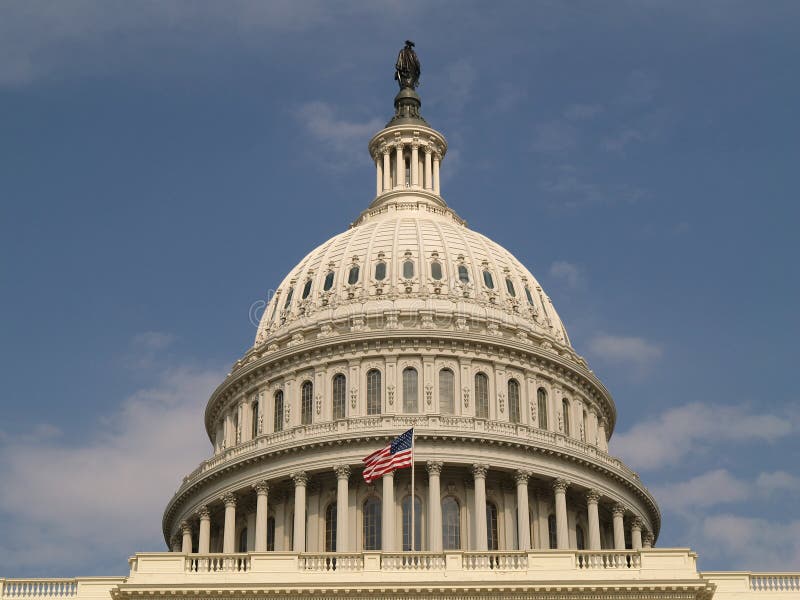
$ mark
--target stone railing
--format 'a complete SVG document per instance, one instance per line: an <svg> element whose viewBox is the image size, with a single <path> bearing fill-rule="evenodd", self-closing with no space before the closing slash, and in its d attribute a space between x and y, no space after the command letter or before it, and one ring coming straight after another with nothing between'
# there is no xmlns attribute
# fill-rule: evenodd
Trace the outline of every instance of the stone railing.
<svg viewBox="0 0 800 600"><path fill-rule="evenodd" d="M524 552L468 552L463 554L463 570L526 570L528 566L528 553Z"/></svg>
<svg viewBox="0 0 800 600"><path fill-rule="evenodd" d="M421 436L430 433L459 434L464 437L479 436L483 438L494 436L500 441L509 438L515 441L526 441L544 448L575 453L589 458L629 479L639 481L639 476L621 461L595 446L563 434L528 425L466 417L433 415L383 415L381 416L355 417L336 421L297 426L283 431L265 434L227 449L203 462L193 471L183 479L183 483L176 495L206 473L224 464L269 450L279 450L299 444L324 442L328 440L340 440L344 437L356 437L360 434L368 432L372 434L384 432L391 435L413 426Z"/></svg>
<svg viewBox="0 0 800 600"><path fill-rule="evenodd" d="M313 571L317 572L336 571L363 571L364 563L363 555L359 554L341 553L324 553L316 554L308 553L299 555L298 560L298 569L302 571Z"/></svg>
<svg viewBox="0 0 800 600"><path fill-rule="evenodd" d="M59 598L72 597L76 595L78 586L78 580L74 578L70 579L13 579L5 580L2 589L2 598Z"/></svg>
<svg viewBox="0 0 800 600"><path fill-rule="evenodd" d="M203 555L189 555L186 559L186 572L199 573L219 572L234 573L241 573L250 571L250 557L246 554L205 554Z"/></svg>
<svg viewBox="0 0 800 600"><path fill-rule="evenodd" d="M800 592L800 573L788 573L784 574L778 573L749 573L749 586L750 590L760 592Z"/></svg>
<svg viewBox="0 0 800 600"><path fill-rule="evenodd" d="M639 552L629 551L579 551L576 555L576 565L578 569L638 569L641 565L641 557Z"/></svg>

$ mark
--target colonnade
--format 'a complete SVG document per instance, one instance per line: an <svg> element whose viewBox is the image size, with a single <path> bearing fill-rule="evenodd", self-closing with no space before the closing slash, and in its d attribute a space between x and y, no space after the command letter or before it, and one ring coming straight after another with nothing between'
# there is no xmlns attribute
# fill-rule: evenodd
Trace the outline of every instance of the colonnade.
<svg viewBox="0 0 800 600"><path fill-rule="evenodd" d="M408 142L399 141L392 143L384 144L374 156L376 168L376 195L396 189L407 188L428 190L440 196L440 164L443 155L439 149L430 144L423 144L419 142ZM406 180L406 165L408 165L409 176ZM425 157L420 159L420 149Z"/></svg>
<svg viewBox="0 0 800 600"><path fill-rule="evenodd" d="M427 550L439 553L443 548L441 475L444 465L441 461L427 461L426 466L428 478L427 527ZM336 478L336 551L341 552L355 551L356 541L350 539L350 522L349 499L351 466L341 463L333 468ZM474 491L469 509L474 518L473 550L485 552L488 548L487 519L478 517L487 514L486 481L490 466L476 463L471 466L472 480ZM513 473L516 490L516 549L527 550L532 549L529 504L529 481L532 473L519 470ZM293 521L293 552L307 552L306 543L307 504L306 497L309 476L304 470L292 474L294 512ZM397 551L396 531L395 477L393 473L387 473L382 478L381 550ZM571 484L566 479L558 478L550 482L555 521L555 549L566 549L570 548L567 503L567 491ZM264 480L251 485L256 497L255 514L254 550L261 553L267 550L267 526L270 486L268 481ZM599 491L590 488L585 494L589 540L584 541L587 550L602 550L599 508L602 497ZM222 535L222 553L236 552L236 513L238 496L229 492L219 498L224 507ZM629 511L622 503L616 502L611 505L613 532L613 548L620 551L626 549L625 518ZM202 554L210 552L211 512L207 506L200 506L195 517L199 521L197 551ZM634 516L630 518L630 547L634 550L651 547L654 536L644 529L642 517ZM189 554L193 547L193 526L188 520L180 524L180 536L175 538L173 550Z"/></svg>

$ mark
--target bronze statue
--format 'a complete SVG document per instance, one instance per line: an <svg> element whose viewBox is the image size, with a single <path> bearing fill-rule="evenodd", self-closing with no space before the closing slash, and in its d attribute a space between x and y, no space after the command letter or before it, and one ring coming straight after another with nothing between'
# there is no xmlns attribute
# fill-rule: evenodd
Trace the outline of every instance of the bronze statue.
<svg viewBox="0 0 800 600"><path fill-rule="evenodd" d="M399 82L400 89L407 88L415 89L419 84L419 78L421 70L419 60L414 50L414 42L407 40L404 48L400 50L396 64L395 80Z"/></svg>

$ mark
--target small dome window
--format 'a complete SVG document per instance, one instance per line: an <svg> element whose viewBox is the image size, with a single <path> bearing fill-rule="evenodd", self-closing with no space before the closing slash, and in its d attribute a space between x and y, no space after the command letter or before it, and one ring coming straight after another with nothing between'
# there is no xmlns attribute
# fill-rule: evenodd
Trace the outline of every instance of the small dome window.
<svg viewBox="0 0 800 600"><path fill-rule="evenodd" d="M483 273L483 278L485 286L490 289L494 289L494 283L492 275L489 270L484 270Z"/></svg>
<svg viewBox="0 0 800 600"><path fill-rule="evenodd" d="M534 303L532 295L530 290L528 286L525 286L525 292L528 303L532 306L534 306Z"/></svg>
<svg viewBox="0 0 800 600"><path fill-rule="evenodd" d="M431 277L435 280L441 280L443 276L441 263L437 261L431 262Z"/></svg>
<svg viewBox="0 0 800 600"><path fill-rule="evenodd" d="M348 284L353 285L357 283L359 279L360 270L358 265L353 265L350 269L348 277Z"/></svg>
<svg viewBox="0 0 800 600"><path fill-rule="evenodd" d="M512 297L516 297L516 292L512 280L508 277L506 277L506 287L508 292Z"/></svg>
<svg viewBox="0 0 800 600"><path fill-rule="evenodd" d="M415 268L413 260L406 260L403 264L403 277L406 279L410 279L414 277L414 272Z"/></svg>
<svg viewBox="0 0 800 600"><path fill-rule="evenodd" d="M335 272L331 271L326 274L326 276L324 282L323 289L324 291L328 291L333 287L334 279L334 273Z"/></svg>
<svg viewBox="0 0 800 600"><path fill-rule="evenodd" d="M386 277L386 263L382 261L376 264L375 269L375 279L382 282Z"/></svg>
<svg viewBox="0 0 800 600"><path fill-rule="evenodd" d="M468 270L466 265L460 264L458 267L458 275L460 283L469 283L470 279Z"/></svg>
<svg viewBox="0 0 800 600"><path fill-rule="evenodd" d="M293 295L293 288L290 288L287 294L286 299L284 305L284 310L288 308L291 303L291 302Z"/></svg>
<svg viewBox="0 0 800 600"><path fill-rule="evenodd" d="M309 295L311 291L312 285L312 280L308 279L305 284L302 293L302 299L305 300Z"/></svg>

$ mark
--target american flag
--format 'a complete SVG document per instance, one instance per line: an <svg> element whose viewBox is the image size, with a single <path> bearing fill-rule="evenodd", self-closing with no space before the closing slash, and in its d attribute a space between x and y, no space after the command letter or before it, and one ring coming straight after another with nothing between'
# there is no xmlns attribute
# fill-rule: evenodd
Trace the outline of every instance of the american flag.
<svg viewBox="0 0 800 600"><path fill-rule="evenodd" d="M402 434L385 447L374 452L363 459L364 464L363 477L368 484L386 473L401 468L411 467L413 462L413 428Z"/></svg>

